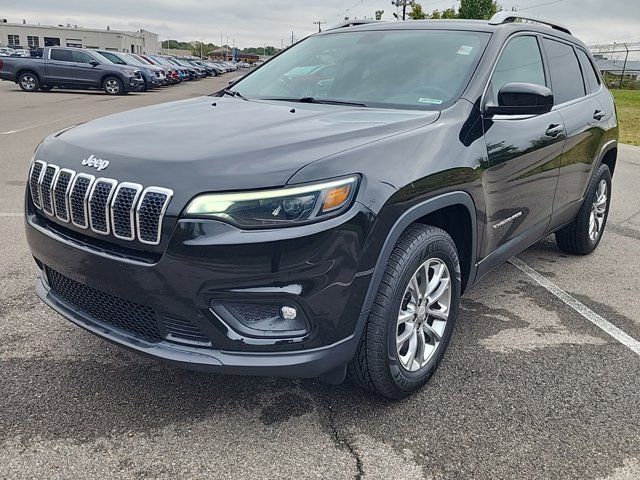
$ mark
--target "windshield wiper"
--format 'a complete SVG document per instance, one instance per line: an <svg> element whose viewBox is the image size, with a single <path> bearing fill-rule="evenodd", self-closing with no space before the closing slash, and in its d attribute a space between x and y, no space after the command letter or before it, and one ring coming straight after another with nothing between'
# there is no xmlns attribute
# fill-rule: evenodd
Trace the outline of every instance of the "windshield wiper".
<svg viewBox="0 0 640 480"><path fill-rule="evenodd" d="M244 100L248 100L247 98L243 96L240 92L229 89L224 89L220 92L224 95L225 94L230 96L236 98L236 97Z"/></svg>
<svg viewBox="0 0 640 480"><path fill-rule="evenodd" d="M300 103L322 104L339 105L352 106L363 107L367 107L367 105L363 103L356 102L335 100L325 99L319 99L309 96L296 100L294 100Z"/></svg>

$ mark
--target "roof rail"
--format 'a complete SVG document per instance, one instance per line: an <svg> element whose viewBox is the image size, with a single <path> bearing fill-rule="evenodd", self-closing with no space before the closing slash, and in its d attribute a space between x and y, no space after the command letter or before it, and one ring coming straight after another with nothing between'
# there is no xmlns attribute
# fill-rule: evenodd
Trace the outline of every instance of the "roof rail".
<svg viewBox="0 0 640 480"><path fill-rule="evenodd" d="M558 24L542 18L526 14L522 14L516 11L514 12L500 11L493 16L489 21L489 25L499 25L507 23L513 23L519 20L523 20L546 25L554 29L571 35L570 29L560 24Z"/></svg>
<svg viewBox="0 0 640 480"><path fill-rule="evenodd" d="M336 25L324 30L326 31L329 30L333 30L355 26L368 24L373 23L377 23L377 20L367 19L354 19L352 20L348 20Z"/></svg>

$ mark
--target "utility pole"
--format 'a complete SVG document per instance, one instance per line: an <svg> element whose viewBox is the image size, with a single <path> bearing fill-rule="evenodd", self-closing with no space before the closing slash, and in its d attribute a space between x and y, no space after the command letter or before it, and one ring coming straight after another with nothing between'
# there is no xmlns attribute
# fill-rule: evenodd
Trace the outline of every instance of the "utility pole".
<svg viewBox="0 0 640 480"><path fill-rule="evenodd" d="M322 21L318 20L313 22L314 25L318 25L318 31L319 33L323 30L321 30L321 25L326 24L326 21Z"/></svg>
<svg viewBox="0 0 640 480"><path fill-rule="evenodd" d="M407 6L413 6L415 2L412 0L394 0L393 2L392 0L392 5L398 7L402 7L402 20L405 21L406 19L406 14Z"/></svg>

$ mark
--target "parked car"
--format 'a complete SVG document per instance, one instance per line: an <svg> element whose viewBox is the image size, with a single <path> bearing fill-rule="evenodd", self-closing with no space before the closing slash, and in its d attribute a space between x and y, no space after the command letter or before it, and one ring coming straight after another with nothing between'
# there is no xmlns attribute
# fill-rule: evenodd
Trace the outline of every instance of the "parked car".
<svg viewBox="0 0 640 480"><path fill-rule="evenodd" d="M140 69L127 66L115 65L95 52L78 48L62 47L46 47L43 51L43 59L33 58L26 59L6 58L0 64L0 79L17 83L23 91L32 92L39 90L48 91L55 87L77 89L102 89L109 95L118 95L127 93L131 91L139 91L145 86Z"/></svg>
<svg viewBox="0 0 640 480"><path fill-rule="evenodd" d="M0 57L9 57L13 56L14 52L15 51L11 48L5 47L0 47Z"/></svg>
<svg viewBox="0 0 640 480"><path fill-rule="evenodd" d="M141 64L153 66L164 69L167 79L170 84L175 84L180 83L182 79L177 70L174 66L162 64L151 59L143 55L128 53L130 54L126 54L139 61Z"/></svg>
<svg viewBox="0 0 640 480"><path fill-rule="evenodd" d="M150 65L143 65L139 62L134 60L133 58L117 52L98 50L94 51L115 65L127 65L137 69L141 72L144 84L141 91L146 91L149 89L156 88L162 85L165 79L164 73L162 68Z"/></svg>
<svg viewBox="0 0 640 480"><path fill-rule="evenodd" d="M26 58L31 57L30 50L23 48L19 46L15 46L14 49L12 56L16 56Z"/></svg>
<svg viewBox="0 0 640 480"><path fill-rule="evenodd" d="M36 151L29 175L25 205L27 240L40 272L35 289L46 304L79 326L124 347L188 368L226 373L315 377L335 383L349 376L364 387L389 398L404 398L427 382L441 362L453 333L462 295L486 273L552 232L561 251L584 256L596 250L606 226L617 156L618 125L614 103L586 46L562 26L514 12L502 12L488 21L351 22L304 39L216 95L128 111L72 127L47 137ZM293 68L312 64L337 66L332 77L285 85L279 79Z"/></svg>

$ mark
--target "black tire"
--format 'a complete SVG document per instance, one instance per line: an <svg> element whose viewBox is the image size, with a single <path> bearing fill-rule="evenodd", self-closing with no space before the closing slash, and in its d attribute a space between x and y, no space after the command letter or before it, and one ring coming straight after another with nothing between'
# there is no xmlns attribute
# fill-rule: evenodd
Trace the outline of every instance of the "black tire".
<svg viewBox="0 0 640 480"><path fill-rule="evenodd" d="M363 387L383 396L394 399L404 398L422 387L434 373L442 358L452 334L458 312L461 288L461 277L458 256L454 242L444 230L430 226L416 224L409 227L399 240L389 260L354 357L348 365L348 374L353 381ZM447 320L440 341L431 357L416 371L410 371L403 366L399 357L400 353L396 343L398 332L398 315L406 297L409 283L418 269L429 259L437 259L447 266L450 277L451 294Z"/></svg>
<svg viewBox="0 0 640 480"><path fill-rule="evenodd" d="M149 89L148 83L147 83L146 79L143 79L144 84L142 88L142 92L147 92Z"/></svg>
<svg viewBox="0 0 640 480"><path fill-rule="evenodd" d="M601 240L605 229L609 211L611 196L612 177L608 166L604 164L600 166L590 182L584 201L575 219L568 225L555 233L556 242L559 248L564 252L577 255L586 255L592 253L597 247ZM606 188L606 205L604 208L604 215L597 233L594 237L592 234L591 223L592 208L594 207L594 203L598 198L600 182L605 182Z"/></svg>
<svg viewBox="0 0 640 480"><path fill-rule="evenodd" d="M28 71L20 74L18 80L18 84L21 89L26 92L35 92L39 90L41 85L38 75L32 72Z"/></svg>
<svg viewBox="0 0 640 480"><path fill-rule="evenodd" d="M103 82L102 88L104 92L108 95L121 95L125 94L123 82L117 77L113 76L108 76L110 77L105 78Z"/></svg>
<svg viewBox="0 0 640 480"><path fill-rule="evenodd" d="M40 90L44 92L48 92L52 90L53 86L43 85L41 85L40 88Z"/></svg>

